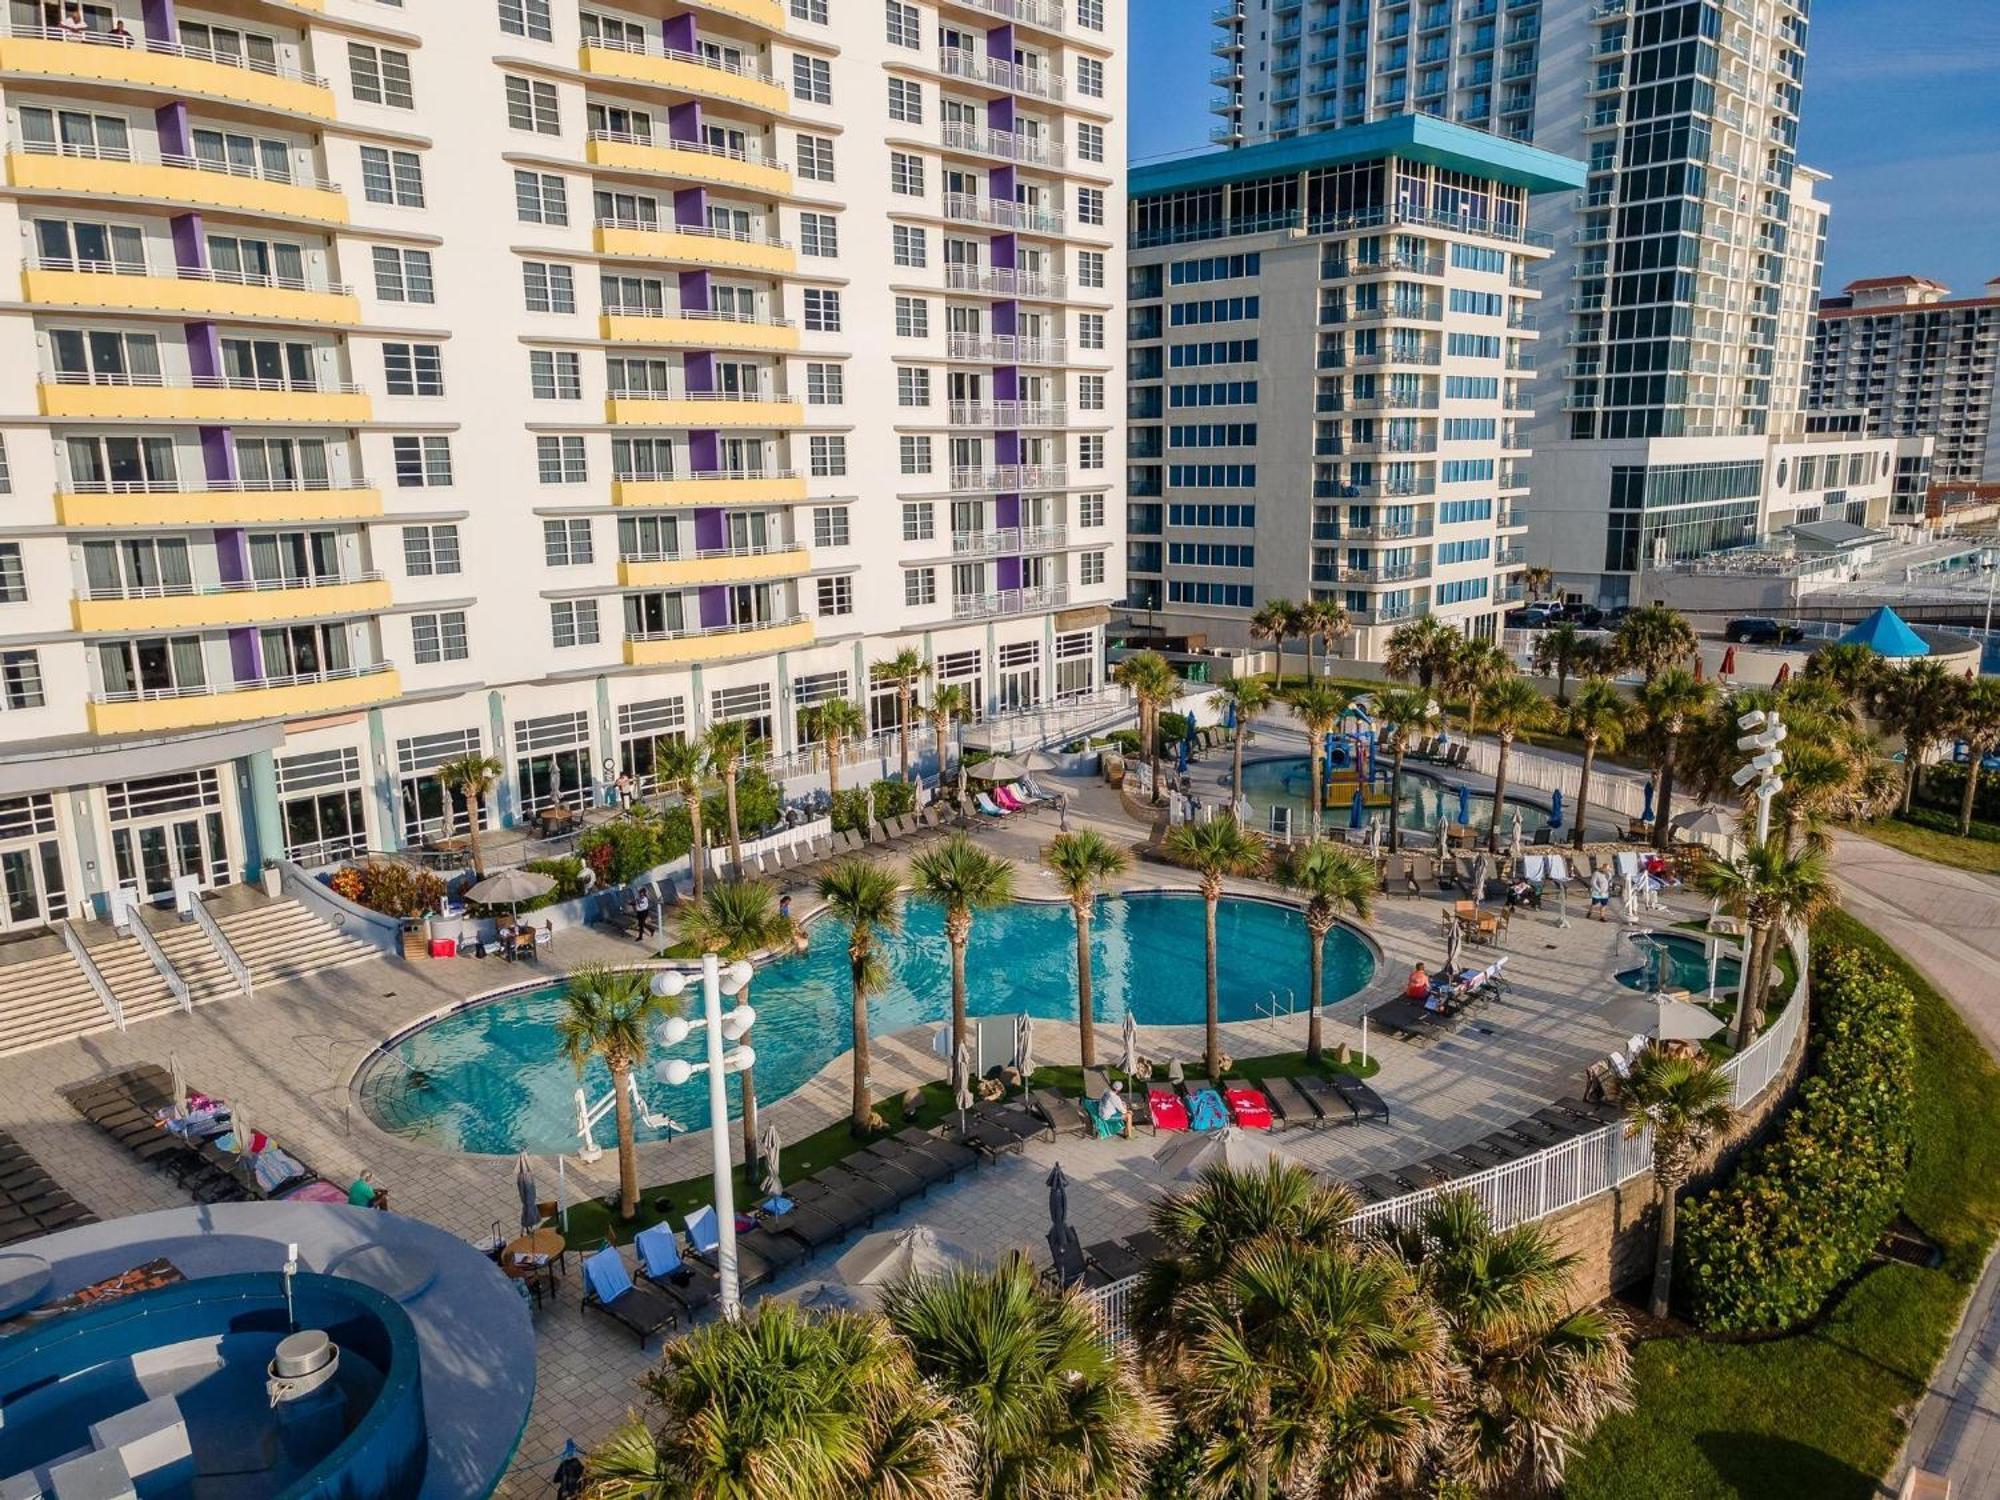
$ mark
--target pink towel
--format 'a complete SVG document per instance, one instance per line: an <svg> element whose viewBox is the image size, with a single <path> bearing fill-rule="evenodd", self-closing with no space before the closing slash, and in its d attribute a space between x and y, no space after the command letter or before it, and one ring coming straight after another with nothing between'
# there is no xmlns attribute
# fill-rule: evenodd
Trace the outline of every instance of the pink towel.
<svg viewBox="0 0 2000 1500"><path fill-rule="evenodd" d="M1022 810L1023 804L1011 794L1007 787L998 787L993 791L992 795L997 804L1008 811L1013 812Z"/></svg>

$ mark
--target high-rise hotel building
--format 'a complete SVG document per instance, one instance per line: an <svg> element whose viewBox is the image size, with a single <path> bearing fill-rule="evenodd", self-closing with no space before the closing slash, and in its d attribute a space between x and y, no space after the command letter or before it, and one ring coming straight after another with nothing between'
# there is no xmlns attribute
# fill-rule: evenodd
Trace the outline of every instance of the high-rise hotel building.
<svg viewBox="0 0 2000 1500"><path fill-rule="evenodd" d="M1757 539L1763 498L1775 472L1770 440L1797 424L1825 213L1795 156L1810 0L1235 0L1216 11L1215 138L1232 146L1413 113L1451 120L1585 162L1589 174L1579 191L1539 199L1532 222L1556 242L1537 313L1544 357L1535 379L1529 550L1533 562L1555 567L1563 591L1612 604L1628 599L1637 569Z"/></svg>
<svg viewBox="0 0 2000 1500"><path fill-rule="evenodd" d="M224 883L279 855L310 861L408 845L464 823L434 771L469 750L505 767L490 820L590 801L623 768L645 776L655 738L742 719L780 755L808 746L812 705L847 695L888 728L897 710L869 667L908 646L988 713L1088 692L1099 680L1104 605L1122 594L1122 380L1124 0L302 0L14 0L0 51L6 127L0 369L0 929L78 912L114 883L159 896L179 876Z"/></svg>
<svg viewBox="0 0 2000 1500"><path fill-rule="evenodd" d="M1339 601L1353 629L1340 651L1378 661L1397 623L1433 611L1477 638L1492 638L1506 607L1521 598L1530 378L1534 367L1536 268L1549 254L1547 239L1529 228L1531 199L1582 184L1581 164L1438 119L1410 116L1135 169L1131 181L1128 320L1128 609L1136 624L1225 646L1249 646L1252 611L1271 599Z"/></svg>

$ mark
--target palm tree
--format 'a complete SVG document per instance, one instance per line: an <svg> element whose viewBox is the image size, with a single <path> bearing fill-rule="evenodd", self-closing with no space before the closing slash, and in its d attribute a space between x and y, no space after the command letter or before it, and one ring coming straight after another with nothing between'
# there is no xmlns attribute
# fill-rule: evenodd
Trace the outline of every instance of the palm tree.
<svg viewBox="0 0 2000 1500"><path fill-rule="evenodd" d="M1502 678L1485 692L1483 700L1488 728L1498 740L1499 750L1496 766L1492 814L1489 828L1488 849L1496 853L1499 848L1499 830L1504 813L1508 763L1512 744L1519 735L1533 731L1547 722L1550 705L1530 680L1517 675Z"/></svg>
<svg viewBox="0 0 2000 1500"><path fill-rule="evenodd" d="M878 684L889 684L894 687L898 709L899 756L901 780L907 784L911 778L911 727L915 715L914 696L918 685L931 671L916 649L906 647L890 658L872 663L870 671L873 681Z"/></svg>
<svg viewBox="0 0 2000 1500"><path fill-rule="evenodd" d="M1817 848L1826 845L1825 822L1851 806L1860 767L1852 746L1825 744L1793 733L1786 741L1782 791L1774 800L1780 816L1780 838L1784 849L1798 848L1801 826L1805 831L1805 843Z"/></svg>
<svg viewBox="0 0 2000 1500"><path fill-rule="evenodd" d="M1936 660L1922 659L1885 672L1876 696L1876 714L1886 730L1902 739L1904 747L1904 784L1901 810L1906 817L1913 810L1915 794L1927 759L1949 733L1959 714L1959 682Z"/></svg>
<svg viewBox="0 0 2000 1500"><path fill-rule="evenodd" d="M1315 597L1299 606L1297 622L1308 645L1307 676L1311 678L1313 670L1311 648L1315 639L1323 644L1322 667L1330 660L1334 643L1349 634L1352 628L1346 608L1337 600Z"/></svg>
<svg viewBox="0 0 2000 1500"><path fill-rule="evenodd" d="M1159 736L1158 718L1160 710L1174 699L1179 687L1179 679L1164 657L1153 651L1140 651L1120 661L1113 672L1113 681L1133 693L1137 701L1142 741L1148 757L1151 782L1151 803L1156 806L1164 801L1164 788L1160 773Z"/></svg>
<svg viewBox="0 0 2000 1500"><path fill-rule="evenodd" d="M970 1433L965 1419L918 1372L910 1349L879 1316L843 1313L817 1316L789 1302L767 1298L742 1320L716 1320L665 1344L659 1364L638 1382L658 1427L630 1415L586 1460L591 1500L737 1500L779 1494L827 1500L960 1500L967 1492Z"/></svg>
<svg viewBox="0 0 2000 1500"><path fill-rule="evenodd" d="M1534 670L1541 675L1554 677L1556 681L1556 703L1561 707L1567 705L1567 683L1571 675L1587 664L1596 649L1592 638L1585 636L1576 625L1565 621L1537 633L1531 656Z"/></svg>
<svg viewBox="0 0 2000 1500"><path fill-rule="evenodd" d="M737 879L713 885L694 903L683 924L683 933L703 952L714 952L725 964L748 959L761 952L789 946L797 930L790 916L782 915L773 888L767 884ZM745 1068L739 1073L745 1168L753 1191L756 1187L756 1167L759 1155L754 1069ZM741 1003L749 1004L750 987L747 983L737 996Z"/></svg>
<svg viewBox="0 0 2000 1500"><path fill-rule="evenodd" d="M725 797L731 865L740 877L742 862L737 796L738 779L742 762L757 753L759 747L750 734L748 723L738 720L722 720L710 725L703 738L709 764L722 781Z"/></svg>
<svg viewBox="0 0 2000 1500"><path fill-rule="evenodd" d="M1669 666L1646 678L1637 695L1638 708L1657 738L1658 793L1653 845L1662 852L1670 845L1676 755L1682 733L1691 720L1707 711L1715 696L1714 684L1700 680L1685 667Z"/></svg>
<svg viewBox="0 0 2000 1500"><path fill-rule="evenodd" d="M1436 726L1441 717L1439 709L1426 691L1403 688L1386 688L1373 693L1371 701L1372 714L1377 724L1387 726L1386 735L1392 754L1392 793L1389 814L1389 846L1392 853L1400 851L1400 804L1405 759L1413 736Z"/></svg>
<svg viewBox="0 0 2000 1500"><path fill-rule="evenodd" d="M1242 781L1244 743L1249 735L1252 719L1272 702L1274 694L1269 684L1259 677L1233 678L1217 690L1217 694L1233 711L1234 730L1232 748L1232 801L1240 803L1244 800Z"/></svg>
<svg viewBox="0 0 2000 1500"><path fill-rule="evenodd" d="M1079 830L1059 835L1048 847L1044 859L1071 903L1075 927L1078 974L1078 1019L1082 1066L1087 1069L1095 1066L1093 981L1089 929L1100 884L1126 870L1129 861L1123 851L1095 831Z"/></svg>
<svg viewBox="0 0 2000 1500"><path fill-rule="evenodd" d="M1619 1096L1626 1113L1626 1134L1634 1139L1651 1130L1654 1183L1660 1206L1659 1232L1649 1312L1656 1320L1667 1316L1672 1280L1677 1197L1704 1152L1735 1123L1734 1079L1715 1068L1705 1052L1691 1057L1677 1056L1660 1047L1643 1049L1620 1084Z"/></svg>
<svg viewBox="0 0 2000 1500"><path fill-rule="evenodd" d="M1585 680L1574 700L1563 708L1560 718L1560 731L1582 742L1583 756L1574 813L1572 843L1580 851L1585 845L1591 773L1599 750L1615 754L1622 747L1628 727L1630 710L1626 699L1604 677L1592 676Z"/></svg>
<svg viewBox="0 0 2000 1500"><path fill-rule="evenodd" d="M1308 839L1317 842L1322 832L1324 794L1325 740L1339 722L1352 697L1346 692L1309 680L1287 693L1287 700L1305 728L1309 749L1308 757L1311 797L1308 821Z"/></svg>
<svg viewBox="0 0 2000 1500"><path fill-rule="evenodd" d="M1296 634L1294 623L1297 613L1296 608L1289 600L1272 598L1257 608L1250 617L1249 632L1254 640L1267 640L1273 643L1276 661L1273 688L1282 693L1284 678L1283 646L1286 639Z"/></svg>
<svg viewBox="0 0 2000 1500"><path fill-rule="evenodd" d="M936 748L938 785L942 789L947 771L948 747L952 726L971 717L972 703L968 692L962 685L951 683L935 687L927 711Z"/></svg>
<svg viewBox="0 0 2000 1500"><path fill-rule="evenodd" d="M655 775L661 785L679 795L689 815L691 837L690 860L693 897L699 901L704 892L705 864L705 842L703 830L703 800L709 777L709 758L705 744L675 736L655 740Z"/></svg>
<svg viewBox="0 0 2000 1500"><path fill-rule="evenodd" d="M883 1128L880 1117L874 1112L868 1090L870 1058L867 1000L886 980L886 969L876 946L881 938L895 935L901 924L900 890L893 874L882 866L857 856L836 862L815 880L815 893L847 927L851 1009L852 1067L851 1131L858 1137Z"/></svg>
<svg viewBox="0 0 2000 1500"><path fill-rule="evenodd" d="M960 1083L960 1053L967 1040L966 952L976 911L998 909L1013 901L1013 864L989 854L961 831L922 851L910 862L911 887L917 895L942 907L951 968L952 1058L951 1081L955 1090Z"/></svg>
<svg viewBox="0 0 2000 1500"><path fill-rule="evenodd" d="M1615 659L1627 668L1640 672L1648 684L1664 670L1693 656L1698 649L1699 639L1688 619L1678 611L1660 603L1638 607L1620 623L1614 635L1612 648Z"/></svg>
<svg viewBox="0 0 2000 1500"><path fill-rule="evenodd" d="M1305 1053L1308 1063L1318 1065L1322 1055L1322 1011L1325 938L1343 915L1365 922L1370 917L1377 881L1373 862L1331 845L1315 844L1285 853L1274 871L1279 885L1305 898L1305 920L1310 942L1309 1024Z"/></svg>
<svg viewBox="0 0 2000 1500"><path fill-rule="evenodd" d="M1407 680L1413 678L1426 693L1444 690L1450 680L1453 666L1465 642L1465 637L1456 629L1435 615L1426 614L1393 630L1386 644L1385 667L1390 675Z"/></svg>
<svg viewBox="0 0 2000 1500"><path fill-rule="evenodd" d="M1122 1500L1145 1491L1150 1459L1167 1438L1167 1407L1142 1386L1130 1364L1105 1342L1093 1311L1078 1297L1045 1287L1025 1256L1012 1256L991 1272L962 1269L890 1286L882 1298L882 1317L909 1347L918 1373L964 1417L971 1445L969 1494L998 1497L1062 1497L1066 1500Z"/></svg>
<svg viewBox="0 0 2000 1500"><path fill-rule="evenodd" d="M1225 877L1249 874L1262 867L1266 853L1260 840L1245 830L1232 813L1201 823L1183 823L1172 830L1162 846L1167 857L1197 873L1205 907L1205 1066L1210 1079L1220 1077L1217 914Z"/></svg>
<svg viewBox="0 0 2000 1500"><path fill-rule="evenodd" d="M1814 651L1808 658L1803 675L1808 680L1830 682L1850 702L1865 710L1872 702L1885 673L1885 660L1867 644L1834 642Z"/></svg>
<svg viewBox="0 0 2000 1500"><path fill-rule="evenodd" d="M1531 601L1539 600L1554 589L1555 572L1552 567L1541 565L1530 565L1522 570L1522 582L1528 597Z"/></svg>
<svg viewBox="0 0 2000 1500"><path fill-rule="evenodd" d="M1966 744L1967 762L1959 816L1960 836L1970 836L1981 763L1984 756L2000 748L2000 679L1980 677L1966 684L1960 694L1959 713L1956 731Z"/></svg>
<svg viewBox="0 0 2000 1500"><path fill-rule="evenodd" d="M565 981L561 1005L554 1027L559 1050L580 1076L592 1059L601 1059L610 1073L615 1106L620 1187L620 1218L629 1221L636 1215L639 1191L630 1086L631 1074L644 1060L649 1044L648 1025L653 1019L678 1012L678 1003L652 995L647 974L592 965L573 970Z"/></svg>
<svg viewBox="0 0 2000 1500"><path fill-rule="evenodd" d="M1465 1376L1444 1407L1448 1429L1435 1475L1480 1494L1521 1494L1557 1489L1568 1458L1606 1415L1632 1407L1626 1320L1612 1307L1601 1305L1571 1309L1571 1282L1578 1257L1562 1253L1545 1225L1530 1223L1499 1233L1471 1194L1453 1193L1431 1203L1414 1224L1393 1229L1389 1241L1416 1273L1420 1285L1444 1318L1455 1363Z"/></svg>
<svg viewBox="0 0 2000 1500"><path fill-rule="evenodd" d="M1839 902L1824 854L1812 845L1793 851L1782 836L1775 835L1761 844L1752 839L1740 855L1729 861L1706 860L1696 881L1703 893L1724 903L1742 922L1751 939L1739 982L1735 1043L1739 1051L1755 1039L1776 954L1788 931L1810 923Z"/></svg>
<svg viewBox="0 0 2000 1500"><path fill-rule="evenodd" d="M1468 734L1477 733L1487 693L1497 684L1518 674L1511 658L1498 646L1490 642L1466 640L1462 644L1448 674L1448 689L1464 699L1466 707L1466 725Z"/></svg>
<svg viewBox="0 0 2000 1500"><path fill-rule="evenodd" d="M497 759L472 752L438 766L433 773L446 793L458 795L465 802L468 816L468 848L476 879L484 879L485 871L480 843L480 831L483 825L483 801L492 791L505 771Z"/></svg>
<svg viewBox="0 0 2000 1500"><path fill-rule="evenodd" d="M865 736L867 731L865 716L857 705L844 696L827 700L806 710L813 731L825 747L828 761L829 796L837 799L839 792L839 774L842 755L846 746Z"/></svg>

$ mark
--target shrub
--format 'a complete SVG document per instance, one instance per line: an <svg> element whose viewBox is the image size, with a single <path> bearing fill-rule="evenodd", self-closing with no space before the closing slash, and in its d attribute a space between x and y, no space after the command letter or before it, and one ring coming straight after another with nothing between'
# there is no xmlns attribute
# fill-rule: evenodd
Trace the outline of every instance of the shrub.
<svg viewBox="0 0 2000 1500"><path fill-rule="evenodd" d="M671 857L662 854L660 821L650 818L627 817L615 819L593 827L580 836L577 847L580 856L589 863L600 885L625 885Z"/></svg>
<svg viewBox="0 0 2000 1500"><path fill-rule="evenodd" d="M1106 737L1106 742L1128 757L1137 757L1140 753L1141 740L1138 731L1130 729L1120 729L1112 732Z"/></svg>
<svg viewBox="0 0 2000 1500"><path fill-rule="evenodd" d="M440 907L446 890L444 879L433 873L392 860L371 860L359 865L346 865L335 871L330 881L332 889L343 898L380 913L407 920L420 918Z"/></svg>
<svg viewBox="0 0 2000 1500"><path fill-rule="evenodd" d="M737 787L738 824L742 837L748 839L778 823L782 807L781 789L760 766L748 766L739 772ZM726 795L719 789L708 794L703 801L704 832L712 845L726 842L728 823Z"/></svg>
<svg viewBox="0 0 2000 1500"><path fill-rule="evenodd" d="M1158 736L1162 750L1171 749L1186 737L1191 721L1190 716L1170 711L1162 711L1158 717Z"/></svg>
<svg viewBox="0 0 2000 1500"><path fill-rule="evenodd" d="M1828 945L1812 955L1812 1015L1806 1080L1774 1137L1744 1157L1727 1181L1684 1210L1680 1236L1681 1272L1690 1314L1699 1326L1722 1333L1787 1330L1813 1315L1840 1285L1860 1269L1901 1202L1911 1146L1915 1048L1913 995L1878 960L1857 950Z"/></svg>
<svg viewBox="0 0 2000 1500"><path fill-rule="evenodd" d="M834 831L865 831L869 794L873 795L874 814L877 821L908 814L915 806L916 787L911 784L885 779L876 781L870 788L845 788L834 798L831 815Z"/></svg>

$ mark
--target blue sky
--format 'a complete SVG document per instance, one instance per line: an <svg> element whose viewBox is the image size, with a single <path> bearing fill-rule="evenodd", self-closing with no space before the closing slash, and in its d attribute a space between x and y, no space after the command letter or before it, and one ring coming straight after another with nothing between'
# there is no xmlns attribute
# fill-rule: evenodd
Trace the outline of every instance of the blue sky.
<svg viewBox="0 0 2000 1500"><path fill-rule="evenodd" d="M1825 190L1834 209L1825 281L1828 292L1857 277L1908 272L1932 276L1966 295L2000 274L2000 6L2000 0L1820 0L1813 6L1800 159L1833 174ZM1137 159L1203 146L1214 119L1207 114L1210 28L1206 19L1217 0L1131 0L1132 154Z"/></svg>

